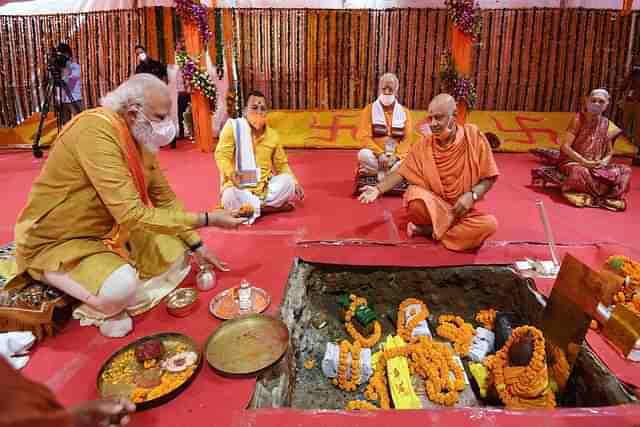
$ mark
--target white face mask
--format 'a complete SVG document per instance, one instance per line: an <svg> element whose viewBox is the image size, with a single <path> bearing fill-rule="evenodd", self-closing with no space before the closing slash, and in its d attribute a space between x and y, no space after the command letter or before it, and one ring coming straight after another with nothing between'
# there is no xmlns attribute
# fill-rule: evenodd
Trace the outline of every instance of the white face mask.
<svg viewBox="0 0 640 427"><path fill-rule="evenodd" d="M396 95L390 95L380 94L378 98L378 99L383 105L388 106L394 103L396 99L395 96Z"/></svg>
<svg viewBox="0 0 640 427"><path fill-rule="evenodd" d="M148 119L141 110L137 110L139 114L131 131L134 138L148 150L153 153L157 153L160 148L171 143L175 137L177 132L176 127L172 120L168 117L159 122L154 122Z"/></svg>
<svg viewBox="0 0 640 427"><path fill-rule="evenodd" d="M140 61L144 61L148 58L147 57L146 53L143 52L139 54L138 57Z"/></svg>

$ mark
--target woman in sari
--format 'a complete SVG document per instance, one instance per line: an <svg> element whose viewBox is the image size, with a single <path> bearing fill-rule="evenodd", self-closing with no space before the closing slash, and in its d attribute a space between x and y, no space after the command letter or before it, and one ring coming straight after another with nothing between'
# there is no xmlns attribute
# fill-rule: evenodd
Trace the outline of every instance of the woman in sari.
<svg viewBox="0 0 640 427"><path fill-rule="evenodd" d="M610 97L608 92L602 88L592 91L586 104L585 112L579 113L572 122L567 132L565 141L561 148L561 154L559 168L561 173L566 177L562 185L562 191L566 199L573 204L580 207L602 207L612 210L626 210L626 203L624 198L629 189L631 171L628 166L610 163L613 153L613 139L618 136L621 130L609 131L609 120L603 114L609 106Z"/></svg>
<svg viewBox="0 0 640 427"><path fill-rule="evenodd" d="M609 93L603 89L596 89L591 92L585 104L583 111L577 114L570 124L560 151L544 149L531 150L533 154L541 158L546 163L555 165L559 174L562 193L569 202L578 207L599 207L615 211L622 211L626 209L625 195L629 189L631 170L628 166L610 163L613 153L613 141L620 133L620 129L609 130L610 121L602 114L607 110L610 100Z"/></svg>

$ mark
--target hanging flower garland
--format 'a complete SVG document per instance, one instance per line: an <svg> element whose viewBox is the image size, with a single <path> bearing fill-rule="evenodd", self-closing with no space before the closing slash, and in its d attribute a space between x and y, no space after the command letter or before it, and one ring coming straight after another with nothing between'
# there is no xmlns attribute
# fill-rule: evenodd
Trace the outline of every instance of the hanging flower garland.
<svg viewBox="0 0 640 427"><path fill-rule="evenodd" d="M445 0L445 4L449 17L457 28L464 33L475 37L479 37L481 30L481 17L479 4L474 0Z"/></svg>
<svg viewBox="0 0 640 427"><path fill-rule="evenodd" d="M216 49L216 72L220 81L224 75L224 35L222 10L217 8L214 10L215 18L215 33L214 38Z"/></svg>
<svg viewBox="0 0 640 427"><path fill-rule="evenodd" d="M455 67L452 56L450 52L445 52L442 57L440 73L441 82L444 86L445 91L454 97L457 102L465 102L470 109L474 109L477 99L477 94L475 85L472 80L459 75Z"/></svg>
<svg viewBox="0 0 640 427"><path fill-rule="evenodd" d="M207 8L195 0L176 0L176 12L183 20L193 22L198 25L200 36L205 46L212 35L209 25Z"/></svg>
<svg viewBox="0 0 640 427"><path fill-rule="evenodd" d="M185 83L188 85L191 91L198 90L209 100L213 110L215 110L217 95L216 87L206 70L198 65L200 60L200 54L195 58L190 57L184 49L179 47L176 53L176 62L181 69Z"/></svg>

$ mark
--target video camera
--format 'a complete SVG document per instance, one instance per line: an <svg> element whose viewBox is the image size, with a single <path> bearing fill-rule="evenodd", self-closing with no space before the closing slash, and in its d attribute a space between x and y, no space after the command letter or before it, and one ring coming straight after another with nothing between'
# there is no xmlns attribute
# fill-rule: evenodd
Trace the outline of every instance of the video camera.
<svg viewBox="0 0 640 427"><path fill-rule="evenodd" d="M55 77L60 79L62 71L66 66L69 60L68 56L61 52L56 49L52 48L50 53L48 57L47 67L48 71Z"/></svg>

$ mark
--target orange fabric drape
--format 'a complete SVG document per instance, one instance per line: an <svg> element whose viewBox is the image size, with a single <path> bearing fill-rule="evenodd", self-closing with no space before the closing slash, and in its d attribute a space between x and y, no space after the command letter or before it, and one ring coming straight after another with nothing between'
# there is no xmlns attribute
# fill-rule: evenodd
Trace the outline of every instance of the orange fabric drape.
<svg viewBox="0 0 640 427"><path fill-rule="evenodd" d="M193 129L196 143L202 152L213 152L213 139L211 113L208 99L199 90L194 90L191 95ZM192 22L184 22L183 20L185 40L188 55L194 57L202 51L203 47L198 26ZM203 54L200 59L202 67L205 63L205 57Z"/></svg>
<svg viewBox="0 0 640 427"><path fill-rule="evenodd" d="M224 38L223 42L224 48L224 59L226 63L226 75L229 80L229 90L232 91L234 86L232 80L233 72L232 74L233 60L232 46L233 44L233 17L231 9L225 8L222 13L223 19L223 30Z"/></svg>
<svg viewBox="0 0 640 427"><path fill-rule="evenodd" d="M163 22L164 34L163 34L166 59L166 64L174 64L175 62L174 28L173 13L173 9L169 7L163 7Z"/></svg>
<svg viewBox="0 0 640 427"><path fill-rule="evenodd" d="M456 69L461 76L469 78L471 72L471 61L473 37L459 30L455 24L452 24L452 56ZM458 102L458 122L463 125L466 121L467 113L467 105L463 102Z"/></svg>
<svg viewBox="0 0 640 427"><path fill-rule="evenodd" d="M624 16L628 15L631 13L633 2L633 0L623 0L622 12L621 15Z"/></svg>
<svg viewBox="0 0 640 427"><path fill-rule="evenodd" d="M155 7L145 7L146 23L146 33L147 37L146 48L147 53L154 59L160 59L160 53L158 47L158 42L157 38L158 36L156 16Z"/></svg>

